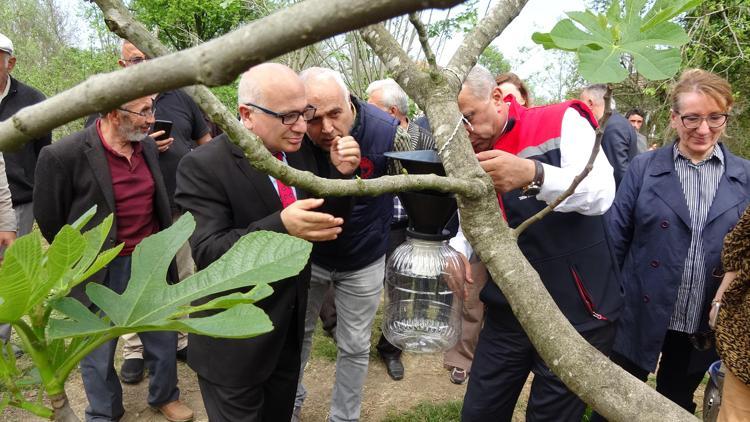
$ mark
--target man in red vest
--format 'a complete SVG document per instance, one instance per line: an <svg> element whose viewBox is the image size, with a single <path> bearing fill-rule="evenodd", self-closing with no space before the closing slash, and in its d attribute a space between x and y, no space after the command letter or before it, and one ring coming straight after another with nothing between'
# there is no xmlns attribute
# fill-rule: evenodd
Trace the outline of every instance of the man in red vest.
<svg viewBox="0 0 750 422"><path fill-rule="evenodd" d="M588 160L595 138L596 120L587 106L578 100L529 109L519 105L512 96L503 97L490 72L478 65L469 73L457 100L471 141L481 166L492 178L505 217L510 227L516 227L557 198L581 171ZM589 175L568 198L546 217L528 228L519 238L519 247L534 268L557 305L580 334L603 353L609 353L615 334L614 322L619 315L622 304L620 281L605 233L602 215L609 207L614 197L615 187L612 168L603 154L599 154ZM550 370L537 353L513 313L507 300L495 283L487 283L479 296L487 307L485 322L478 341L462 413L462 421L510 421L518 396L530 372L535 373L526 414L529 421L580 421L585 405ZM451 243L467 256L471 256L471 248L460 233Z"/></svg>

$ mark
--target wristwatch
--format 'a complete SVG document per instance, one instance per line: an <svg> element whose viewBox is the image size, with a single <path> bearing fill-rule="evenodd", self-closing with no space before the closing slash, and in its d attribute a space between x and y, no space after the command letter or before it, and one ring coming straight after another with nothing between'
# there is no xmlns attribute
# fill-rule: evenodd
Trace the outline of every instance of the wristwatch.
<svg viewBox="0 0 750 422"><path fill-rule="evenodd" d="M535 171L533 179L530 183L522 188L522 194L525 196L535 196L539 194L542 185L544 181L544 169L542 163L536 160L532 160L535 165Z"/></svg>

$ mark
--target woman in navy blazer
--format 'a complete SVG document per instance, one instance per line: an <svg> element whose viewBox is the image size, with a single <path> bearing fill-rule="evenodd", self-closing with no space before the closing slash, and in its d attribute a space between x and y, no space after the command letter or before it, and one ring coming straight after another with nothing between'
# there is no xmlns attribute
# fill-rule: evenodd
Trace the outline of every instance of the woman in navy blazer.
<svg viewBox="0 0 750 422"><path fill-rule="evenodd" d="M626 306L620 319L612 360L643 381L656 369L658 359L657 391L692 413L695 409L693 395L710 363L717 359L708 322L711 301L721 281L721 250L724 237L737 222L750 200L750 162L733 155L720 141L733 102L731 88L726 80L710 72L695 69L685 71L671 94L672 104L671 125L679 135L675 143L637 156L632 162L620 186L608 216L609 230L616 256L623 274Z"/></svg>

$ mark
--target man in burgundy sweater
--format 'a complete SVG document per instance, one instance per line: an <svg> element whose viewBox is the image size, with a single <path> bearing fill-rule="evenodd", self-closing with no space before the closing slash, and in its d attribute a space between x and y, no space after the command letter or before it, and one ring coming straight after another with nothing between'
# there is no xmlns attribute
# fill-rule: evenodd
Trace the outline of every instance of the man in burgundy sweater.
<svg viewBox="0 0 750 422"><path fill-rule="evenodd" d="M97 212L85 229L98 225L108 214L114 214L114 223L105 242L105 249L124 242L122 252L103 270L87 281L101 283L120 294L125 290L130 277L131 253L144 238L169 226L172 219L166 188L159 168L157 148L152 138L145 137L154 121L153 97L147 96L102 113L96 123L85 129L44 148L41 152L36 170L36 185L34 191L34 213L43 235L50 243L63 225L71 223L96 204ZM194 412L179 401L175 352L176 332L149 332L141 334L150 373L148 403L171 421L190 421ZM81 361L81 373L89 404L86 410L86 421L117 421L123 416L122 389L113 366L116 340L112 340L95 350ZM84 293L85 282L75 287L71 295L92 309L97 310ZM169 277L173 282L177 279L173 264Z"/></svg>

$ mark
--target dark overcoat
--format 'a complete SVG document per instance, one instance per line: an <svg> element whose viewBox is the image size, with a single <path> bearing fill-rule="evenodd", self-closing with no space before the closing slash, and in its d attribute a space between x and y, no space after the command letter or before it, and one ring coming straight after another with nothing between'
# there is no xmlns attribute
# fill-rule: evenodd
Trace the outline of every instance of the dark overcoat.
<svg viewBox="0 0 750 422"><path fill-rule="evenodd" d="M613 204L607 215L608 229L623 277L626 304L619 322L614 350L645 370L654 371L674 307L691 238L690 215L679 177L674 167L673 144L638 155L632 161L618 190ZM706 272L703 310L699 332L708 331L708 315L710 303L720 283L723 272L720 259L724 237L737 222L750 200L750 162L733 155L723 144L719 143L725 158L725 170L710 208L703 233ZM693 353L691 367L696 369L707 366L717 355L711 350L704 353Z"/></svg>

